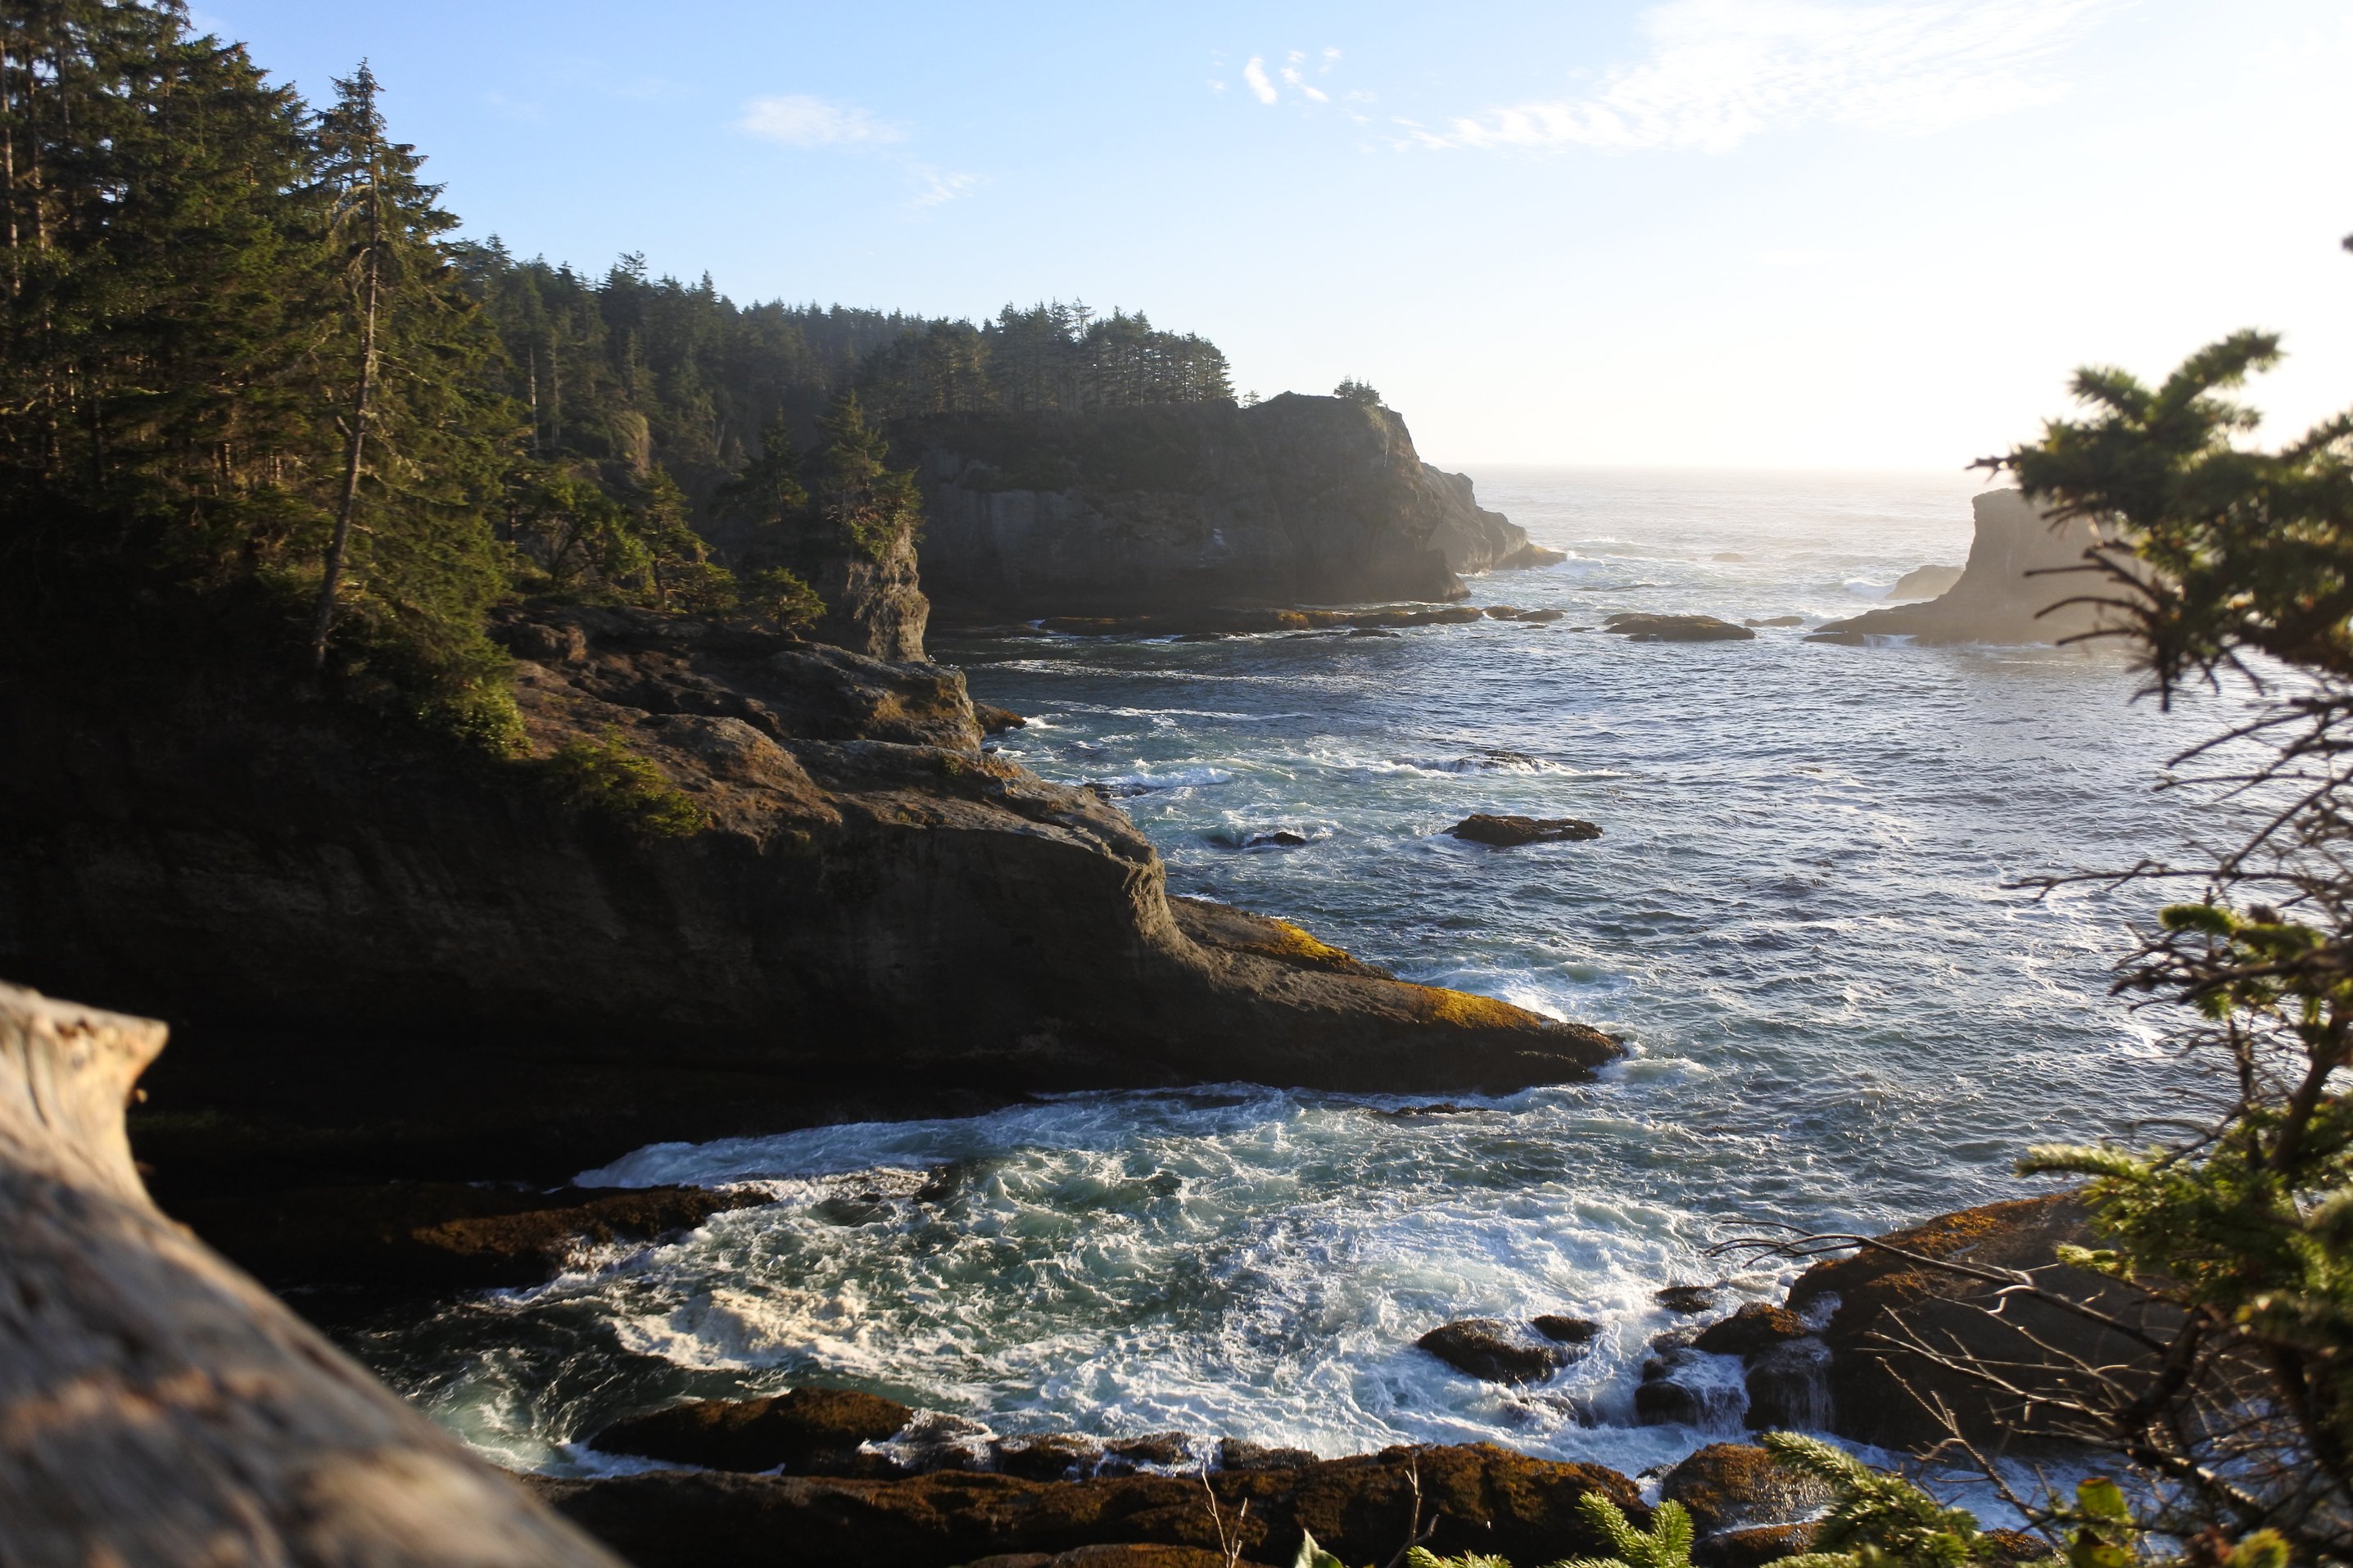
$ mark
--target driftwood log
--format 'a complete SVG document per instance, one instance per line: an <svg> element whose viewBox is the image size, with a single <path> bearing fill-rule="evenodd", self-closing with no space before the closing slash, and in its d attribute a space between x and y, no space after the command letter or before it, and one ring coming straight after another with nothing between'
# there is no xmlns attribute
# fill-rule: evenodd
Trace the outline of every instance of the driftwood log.
<svg viewBox="0 0 2353 1568"><path fill-rule="evenodd" d="M132 1163L121 1113L135 1079L164 1046L164 1025L74 1006L0 984L0 1562L14 1567L146 1568L150 1565L580 1565L617 1568L616 1560L415 1412L269 1295L152 1206Z"/></svg>

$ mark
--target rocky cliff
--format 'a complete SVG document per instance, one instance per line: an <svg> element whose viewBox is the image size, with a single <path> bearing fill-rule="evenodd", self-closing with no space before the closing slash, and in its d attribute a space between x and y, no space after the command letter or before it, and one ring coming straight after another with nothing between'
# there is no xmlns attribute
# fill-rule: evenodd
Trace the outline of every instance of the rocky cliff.
<svg viewBox="0 0 2353 1568"><path fill-rule="evenodd" d="M1995 644L2056 643L2091 632L2102 623L2097 605L2063 602L2111 591L2096 574L2070 569L2085 565L2085 552L2099 541L2092 525L2077 519L2057 526L2015 489L1984 492L1972 500L1976 535L1959 579L1938 596L1923 603L1893 605L1821 626L1815 636L1838 640L1858 639L1873 635L1906 635L1929 643L1982 642Z"/></svg>
<svg viewBox="0 0 2353 1568"><path fill-rule="evenodd" d="M518 692L538 762L468 763L359 727L348 716L249 704L195 684L134 714L52 689L1 689L0 972L197 1025L181 1070L216 1060L246 1103L272 1093L283 1126L342 1126L348 1137L457 1137L468 1169L426 1159L421 1173L483 1175L482 1158L568 1169L652 1139L776 1129L813 1095L848 1096L870 1115L934 1111L952 1091L999 1100L1029 1090L1240 1079L1346 1089L1507 1089L1577 1078L1615 1053L1606 1037L1485 999L1394 982L1284 923L1166 898L1162 863L1115 807L987 754L959 673L647 612L568 608L510 616L499 632L521 656ZM575 756L639 756L683 837L649 831L623 793L601 804L549 759L568 745ZM230 1032L268 1031L281 1046L230 1042Z"/></svg>
<svg viewBox="0 0 2353 1568"><path fill-rule="evenodd" d="M983 616L1115 615L1219 606L1455 599L1464 595L1457 574L1556 560L1501 515L1477 507L1470 480L1422 463L1399 415L1342 399L1287 394L1247 409L1229 404L1163 405L1076 415L991 416L917 421L898 432L901 446L915 454L928 518L921 552L923 585L944 611Z"/></svg>

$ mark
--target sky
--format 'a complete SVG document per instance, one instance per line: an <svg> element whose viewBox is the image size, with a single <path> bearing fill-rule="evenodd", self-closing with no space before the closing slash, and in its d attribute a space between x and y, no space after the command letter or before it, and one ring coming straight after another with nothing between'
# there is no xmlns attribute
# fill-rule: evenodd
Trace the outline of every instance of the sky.
<svg viewBox="0 0 2353 1568"><path fill-rule="evenodd" d="M2334 0L1705 0L1638 4L806 4L774 0L206 1L195 16L318 100L364 56L383 81L395 133L420 147L470 235L598 271L626 251L744 300L780 298L976 318L1046 298L1145 311L1156 326L1208 335L1228 353L1238 390L1325 392L1345 375L1370 381L1408 420L1424 457L1456 467L1509 463L1956 469L2065 414L2073 367L2116 363L2153 380L2201 343L2247 325L2284 332L2289 360L2250 389L2275 440L2353 402L2353 7Z"/></svg>

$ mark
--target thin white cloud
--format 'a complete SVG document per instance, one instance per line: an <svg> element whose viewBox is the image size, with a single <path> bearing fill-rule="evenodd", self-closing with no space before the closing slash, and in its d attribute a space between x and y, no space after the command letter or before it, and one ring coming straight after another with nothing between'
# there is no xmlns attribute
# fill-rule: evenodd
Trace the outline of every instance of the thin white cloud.
<svg viewBox="0 0 2353 1568"><path fill-rule="evenodd" d="M786 95L752 100L736 123L739 131L793 146L807 148L896 142L905 139L906 128L879 120L862 108L835 104L808 95Z"/></svg>
<svg viewBox="0 0 2353 1568"><path fill-rule="evenodd" d="M1811 122L1835 122L1916 134L2052 101L2067 89L2048 69L2056 53L2126 0L1889 0L1843 5L1810 0L1669 0L1641 18L1651 47L1647 58L1609 71L1590 97L1516 105L1451 121L1441 132L1409 126L1409 145L1478 148L1672 148L1723 153L1767 130Z"/></svg>
<svg viewBox="0 0 2353 1568"><path fill-rule="evenodd" d="M1282 70L1281 75L1284 83L1299 91L1314 102L1329 102L1325 93L1306 82L1301 68L1306 58L1304 51L1293 50L1289 53L1289 63Z"/></svg>
<svg viewBox="0 0 2353 1568"><path fill-rule="evenodd" d="M1252 92L1261 103L1271 104L1277 101L1278 89L1267 75L1262 57L1252 56L1243 68L1243 79Z"/></svg>
<svg viewBox="0 0 2353 1568"><path fill-rule="evenodd" d="M909 164L908 171L917 183L918 190L912 201L916 207L934 207L955 200L985 183L980 176L969 174L941 171L925 164Z"/></svg>
<svg viewBox="0 0 2353 1568"><path fill-rule="evenodd" d="M1228 83L1221 79L1209 79L1207 83L1209 92L1222 94L1227 89Z"/></svg>

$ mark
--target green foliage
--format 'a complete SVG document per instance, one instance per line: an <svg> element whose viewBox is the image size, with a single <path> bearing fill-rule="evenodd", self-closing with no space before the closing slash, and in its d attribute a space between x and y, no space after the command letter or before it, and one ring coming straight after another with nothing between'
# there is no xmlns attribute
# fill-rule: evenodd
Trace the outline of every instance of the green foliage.
<svg viewBox="0 0 2353 1568"><path fill-rule="evenodd" d="M1293 1561L1293 1568L1345 1568L1345 1564L1336 1555L1324 1549L1317 1543L1310 1531L1303 1531L1303 1538Z"/></svg>
<svg viewBox="0 0 2353 1568"><path fill-rule="evenodd" d="M1382 395L1370 384L1354 377L1344 378L1335 388L1333 395L1345 401L1369 407L1382 406Z"/></svg>
<svg viewBox="0 0 2353 1568"><path fill-rule="evenodd" d="M2061 516L2094 518L2120 531L2119 542L2105 553L2139 643L2165 689L2194 673L2211 674L2251 650L2342 680L2353 674L2353 415L2337 415L2274 453L2248 449L2236 441L2259 422L2253 410L2222 395L2281 358L2276 335L2243 331L2198 352L2155 389L2116 368L2079 371L2074 394L2095 409L2093 418L2047 422L2042 439L1993 462L2014 472L2028 494L2052 500Z"/></svg>
<svg viewBox="0 0 2353 1568"><path fill-rule="evenodd" d="M603 814L652 837L690 837L708 824L704 814L689 796L672 785L656 764L632 750L617 728L607 727L599 739L573 738L540 764L548 786L557 798L575 809Z"/></svg>
<svg viewBox="0 0 2353 1568"><path fill-rule="evenodd" d="M2165 698L2188 679L2247 675L2257 700L2254 718L2190 754L2232 746L2228 785L2264 807L2252 837L2206 867L2201 899L2168 903L2121 972L2118 989L2179 1010L2179 1043L2214 1060L2233 1095L2204 1133L2165 1148L2037 1146L2020 1169L2081 1179L2102 1247L2067 1249L2063 1260L2131 1282L2174 1311L2156 1352L2165 1371L2147 1386L2118 1385L2092 1409L2100 1437L2159 1490L2157 1513L2134 1520L2121 1490L2105 1482L2053 1511L2080 1568L2116 1568L2148 1552L2143 1526L2195 1544L2200 1562L2353 1559L2353 1105L2346 1092L2353 1044L2353 817L2343 759L2353 752L2353 414L2328 420L2275 452L2245 444L2258 416L2225 394L2279 359L2278 339L2250 331L2203 348L2154 389L2114 368L2081 371L2073 384L2090 416L2046 423L2042 439L1995 461L2058 516L2091 519L2107 538L2092 559Z"/></svg>
<svg viewBox="0 0 2353 1568"><path fill-rule="evenodd" d="M912 471L892 469L888 465L888 443L881 430L869 424L857 393L845 393L819 422L821 441L806 458L803 468L813 516L820 525L846 536L860 552L876 561L917 538L922 519L920 492Z"/></svg>
<svg viewBox="0 0 2353 1568"><path fill-rule="evenodd" d="M816 623L828 611L824 601L807 582L787 569L771 568L754 573L744 597L744 606L756 616L787 631L800 631Z"/></svg>
<svg viewBox="0 0 2353 1568"><path fill-rule="evenodd" d="M1781 1464L1824 1482L1833 1498L1819 1526L1812 1552L1795 1560L1813 1568L1963 1568L1969 1564L2007 1564L2011 1556L1980 1531L1974 1517L1966 1510L1946 1507L1903 1478L1873 1469L1831 1444L1799 1434L1778 1432L1762 1436L1760 1444Z"/></svg>
<svg viewBox="0 0 2353 1568"><path fill-rule="evenodd" d="M1589 1491L1578 1498L1578 1506L1589 1523L1609 1542L1614 1555L1605 1559L1570 1559L1552 1568L1691 1568L1690 1555L1694 1537L1693 1522L1685 1508L1672 1500L1662 1501L1653 1511L1653 1527L1648 1533L1634 1527L1616 1502L1596 1491Z"/></svg>

